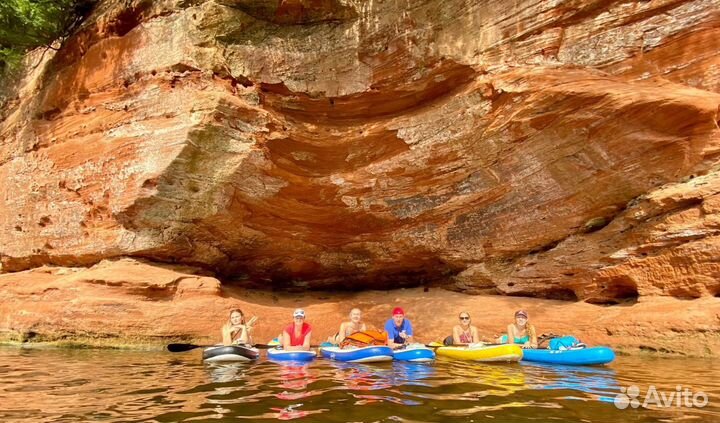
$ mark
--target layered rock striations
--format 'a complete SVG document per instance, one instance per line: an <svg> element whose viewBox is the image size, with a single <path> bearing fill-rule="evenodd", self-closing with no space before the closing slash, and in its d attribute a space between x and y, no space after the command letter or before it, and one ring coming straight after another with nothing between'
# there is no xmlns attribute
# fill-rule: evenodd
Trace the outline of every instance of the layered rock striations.
<svg viewBox="0 0 720 423"><path fill-rule="evenodd" d="M303 288L373 288L441 282L448 287L474 293L497 293L608 304L652 296L687 298L720 295L720 110L720 10L717 0L671 1L382 1L106 0L57 53L31 56L38 64L16 88L2 109L0 128L0 253L4 272L17 272L45 265L91 266L105 259L128 256L159 262L191 265L248 285Z"/></svg>
<svg viewBox="0 0 720 423"><path fill-rule="evenodd" d="M172 342L191 342L204 346L221 340L220 330L231 309L240 308L246 315L259 317L252 331L252 342L264 343L276 336L290 322L294 308L303 307L313 328L311 342L316 345L336 334L340 322L346 320L351 307L361 307L364 322L371 328L383 328L394 306L402 306L413 323L415 338L420 342L441 341L451 332L460 311L469 312L483 339L494 339L504 331L512 320L514 309L526 309L538 333L573 334L589 345L608 345L623 353L648 353L689 357L717 357L720 346L720 334L717 330L720 308L716 298L707 297L690 301L666 297L647 298L631 306L612 306L554 300L493 295L468 295L435 288L416 288L378 291L348 292L330 292L316 291L291 293L248 289L223 283L188 266L151 264L132 259L104 260L89 268L63 268L46 266L0 276L0 342L32 346L57 345L72 346L125 347L159 349Z"/></svg>

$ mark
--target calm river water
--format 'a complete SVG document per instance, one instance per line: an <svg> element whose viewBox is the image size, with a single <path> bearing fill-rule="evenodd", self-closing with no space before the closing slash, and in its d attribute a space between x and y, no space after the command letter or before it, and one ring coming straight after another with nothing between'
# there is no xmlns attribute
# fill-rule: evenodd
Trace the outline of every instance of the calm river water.
<svg viewBox="0 0 720 423"><path fill-rule="evenodd" d="M438 359L434 364L412 364L397 362L376 365L345 364L319 359L308 365L282 365L262 359L254 364L202 364L200 350L181 353L96 350L17 349L0 347L0 422L77 422L96 421L119 422L211 422L289 420L312 422L468 422L481 421L504 422L529 421L586 422L629 421L643 422L688 420L720 421L720 366L712 360L661 359L642 357L620 357L608 367L554 367L526 364L479 364ZM651 397L661 400L677 392L678 386L692 390L699 406L706 394L708 404L703 407L678 407L673 397L671 407L660 407L648 401L648 407L619 409L613 400L633 385L638 387L640 403Z"/></svg>

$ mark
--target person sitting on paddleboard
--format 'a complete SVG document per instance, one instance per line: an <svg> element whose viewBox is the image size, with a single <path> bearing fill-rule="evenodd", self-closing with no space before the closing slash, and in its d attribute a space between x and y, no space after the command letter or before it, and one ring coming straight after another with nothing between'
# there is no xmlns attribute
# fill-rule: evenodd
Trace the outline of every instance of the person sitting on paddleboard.
<svg viewBox="0 0 720 423"><path fill-rule="evenodd" d="M411 322L407 319L405 319L405 314L403 309L399 307L394 307L392 314L392 318L387 321L384 328L388 335L388 346L394 349L400 347L413 342L413 330Z"/></svg>
<svg viewBox="0 0 720 423"><path fill-rule="evenodd" d="M339 345L346 337L356 332L366 331L367 329L366 324L362 320L362 314L361 310L357 308L353 308L350 312L349 316L350 318L350 322L342 322L338 332L330 342L332 342Z"/></svg>
<svg viewBox="0 0 720 423"><path fill-rule="evenodd" d="M471 325L471 319L469 313L465 311L459 313L459 324L453 327L453 334L452 336L453 340L452 345L467 345L481 341L479 336L477 327Z"/></svg>
<svg viewBox="0 0 720 423"><path fill-rule="evenodd" d="M524 348L537 348L538 343L535 329L533 325L529 324L527 311L519 310L515 314L515 323L508 325L507 330L507 334L501 336L498 340L499 343L518 344Z"/></svg>
<svg viewBox="0 0 720 423"><path fill-rule="evenodd" d="M285 328L282 335L282 346L284 350L306 351L310 351L311 327L309 324L305 322L305 313L303 309L296 309L293 314L293 323Z"/></svg>
<svg viewBox="0 0 720 423"><path fill-rule="evenodd" d="M223 326L221 330L223 346L224 345L228 346L234 344L251 344L251 339L250 335L251 325L246 324L242 310L238 309L233 309L230 313L229 319Z"/></svg>

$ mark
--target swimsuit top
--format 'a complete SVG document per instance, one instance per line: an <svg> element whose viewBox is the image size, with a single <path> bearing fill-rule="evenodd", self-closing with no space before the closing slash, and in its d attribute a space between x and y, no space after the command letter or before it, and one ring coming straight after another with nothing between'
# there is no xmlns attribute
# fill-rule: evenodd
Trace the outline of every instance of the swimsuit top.
<svg viewBox="0 0 720 423"><path fill-rule="evenodd" d="M472 330L471 330L467 332L463 331L460 335L460 342L463 343L469 343L467 344L473 343Z"/></svg>
<svg viewBox="0 0 720 423"><path fill-rule="evenodd" d="M239 341L243 332L243 329L241 328L234 332L231 332L231 342L234 343L239 343ZM244 330L247 331L247 329Z"/></svg>
<svg viewBox="0 0 720 423"><path fill-rule="evenodd" d="M514 338L514 343L519 344L526 344L524 343L529 342L530 339L529 335L527 335L521 338Z"/></svg>

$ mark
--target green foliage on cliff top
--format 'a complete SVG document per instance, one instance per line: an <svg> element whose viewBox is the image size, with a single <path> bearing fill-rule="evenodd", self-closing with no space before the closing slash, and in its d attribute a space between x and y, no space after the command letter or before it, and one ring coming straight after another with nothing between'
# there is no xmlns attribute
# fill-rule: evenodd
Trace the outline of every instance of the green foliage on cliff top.
<svg viewBox="0 0 720 423"><path fill-rule="evenodd" d="M52 42L59 38L67 35L89 10L95 0L0 0L0 72L16 66L26 52L34 48L45 45L49 47Z"/></svg>

